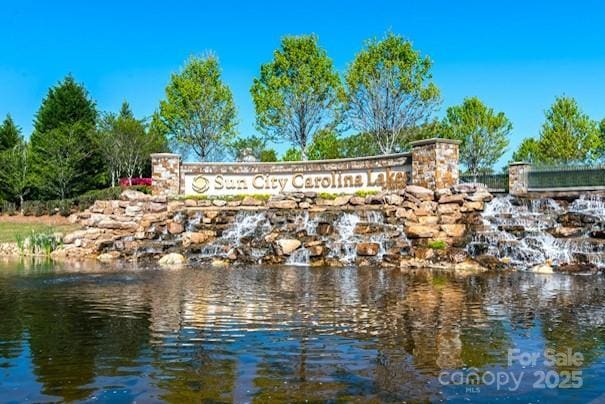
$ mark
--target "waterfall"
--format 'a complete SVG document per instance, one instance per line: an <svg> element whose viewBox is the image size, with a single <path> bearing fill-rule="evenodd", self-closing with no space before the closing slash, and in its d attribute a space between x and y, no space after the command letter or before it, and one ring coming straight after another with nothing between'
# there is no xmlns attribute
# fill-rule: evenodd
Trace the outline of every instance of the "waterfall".
<svg viewBox="0 0 605 404"><path fill-rule="evenodd" d="M482 215L483 224L474 234L466 249L474 256L485 254L492 255L518 268L524 269L550 261L554 266L574 263L589 264L599 267L605 267L605 241L589 237L592 226L603 226L605 219L605 201L600 197L578 198L567 209L552 199L547 198L532 200L517 199L510 196L496 198L487 205ZM601 224L585 225L581 229L573 228L573 235L556 237L557 229L562 230L561 217L570 212L579 214L581 218L587 215L600 218Z"/></svg>

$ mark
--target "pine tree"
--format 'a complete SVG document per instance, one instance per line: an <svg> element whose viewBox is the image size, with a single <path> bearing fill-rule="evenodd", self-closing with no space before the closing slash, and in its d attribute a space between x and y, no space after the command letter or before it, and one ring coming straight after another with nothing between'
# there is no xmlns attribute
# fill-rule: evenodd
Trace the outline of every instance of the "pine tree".
<svg viewBox="0 0 605 404"><path fill-rule="evenodd" d="M3 122L0 126L0 152L10 149L17 145L19 143L21 136L21 132L20 128L16 126L10 114L7 114Z"/></svg>

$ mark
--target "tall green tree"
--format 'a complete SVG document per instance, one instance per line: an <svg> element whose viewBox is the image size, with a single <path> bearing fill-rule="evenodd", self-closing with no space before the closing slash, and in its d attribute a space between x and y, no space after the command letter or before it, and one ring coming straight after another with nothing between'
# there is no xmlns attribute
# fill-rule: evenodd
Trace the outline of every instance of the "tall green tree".
<svg viewBox="0 0 605 404"><path fill-rule="evenodd" d="M237 113L231 90L222 80L218 59L212 55L201 58L191 57L180 73L173 74L165 92L167 98L160 103L159 111L153 124L161 126L155 129L166 133L175 144L193 151L197 157L204 161L221 157L227 146L236 135Z"/></svg>
<svg viewBox="0 0 605 404"><path fill-rule="evenodd" d="M237 138L229 144L229 152L236 161L241 161L246 153L250 153L258 161L264 161L272 158L271 153L272 149L268 148L266 139L256 136L252 136L245 138Z"/></svg>
<svg viewBox="0 0 605 404"><path fill-rule="evenodd" d="M108 113L101 118L98 127L98 145L104 156L111 180L111 185L115 186L119 178L124 177L130 179L137 175L142 176L145 169L149 162L149 157L151 153L166 151L167 147L165 138L162 133L148 129L144 121L135 118L128 103L124 101L118 114Z"/></svg>
<svg viewBox="0 0 605 404"><path fill-rule="evenodd" d="M82 150L86 151L86 159L76 159L71 162L78 164L70 168L75 171L78 182L64 188L65 193L62 197L69 197L103 185L105 180L105 170L102 156L97 147L95 127L97 115L95 103L90 98L86 89L69 74L65 79L50 89L35 117L34 124L34 130L30 139L33 157L32 165L36 180L37 197L44 198L50 198L60 196L61 192L50 191L52 187L45 183L49 177L49 173L61 171L60 167L50 166L60 161L53 154L57 149L48 145L60 145L60 141L69 133L70 142L65 144L62 153L74 156L80 154ZM52 138L58 136L57 140Z"/></svg>
<svg viewBox="0 0 605 404"><path fill-rule="evenodd" d="M581 162L596 159L600 145L600 137L597 123L581 110L575 99L568 97L557 97L550 109L546 111L546 119L541 129L539 146L540 150L539 155L541 161L550 164Z"/></svg>
<svg viewBox="0 0 605 404"><path fill-rule="evenodd" d="M254 80L251 90L256 112L256 122L258 129L270 139L287 141L300 151L301 159L308 160L308 148L314 134L320 130L334 126L337 120L340 103L341 82L326 51L319 46L316 35L304 35L302 36L287 36L282 39L280 48L275 51L271 62L261 66L260 76Z"/></svg>
<svg viewBox="0 0 605 404"><path fill-rule="evenodd" d="M431 69L432 63L429 58L420 54L409 41L404 40L401 36L389 32L383 40L369 40L362 51L358 53L345 73L347 110L352 126L360 132L369 134L383 154L393 153L413 139L413 132L416 127L427 121L440 103L439 90L432 81Z"/></svg>
<svg viewBox="0 0 605 404"><path fill-rule="evenodd" d="M21 138L21 131L19 127L15 124L10 114L7 114L4 120L0 126L0 152L12 148L20 142Z"/></svg>
<svg viewBox="0 0 605 404"><path fill-rule="evenodd" d="M309 160L317 160L336 159L344 157L342 145L342 141L338 136L336 132L332 130L326 129L317 132L313 137L313 140L309 149Z"/></svg>
<svg viewBox="0 0 605 404"><path fill-rule="evenodd" d="M36 159L44 158L44 167L39 166L40 160L36 161L36 186L47 197L61 200L79 194L84 191L81 184L86 180L87 172L81 168L89 162L93 150L86 143L82 142L83 133L95 130L84 123L76 123L60 126L47 132L46 136L40 137L36 143L35 154Z"/></svg>
<svg viewBox="0 0 605 404"><path fill-rule="evenodd" d="M509 143L509 135L512 130L512 124L502 111L497 113L492 109L488 107L476 97L464 99L462 105L449 107L443 120L441 127L444 137L461 140L460 155L460 161L467 169L470 174L476 175L480 172L490 171L499 158L503 155Z"/></svg>
<svg viewBox="0 0 605 404"><path fill-rule="evenodd" d="M525 138L522 142L517 150L513 153L512 157L512 161L516 162L520 162L522 161L534 164L540 164L540 145L539 141L533 138Z"/></svg>
<svg viewBox="0 0 605 404"><path fill-rule="evenodd" d="M20 137L15 145L9 149L5 150L0 153L0 164L2 168L0 171L0 188L8 199L18 202L20 207L23 207L23 202L25 198L31 190L32 184L31 150L29 144Z"/></svg>

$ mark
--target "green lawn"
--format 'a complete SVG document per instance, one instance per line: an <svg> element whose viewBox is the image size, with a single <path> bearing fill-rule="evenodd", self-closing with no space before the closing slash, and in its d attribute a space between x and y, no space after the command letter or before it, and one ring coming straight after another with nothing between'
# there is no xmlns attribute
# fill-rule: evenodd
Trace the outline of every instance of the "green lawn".
<svg viewBox="0 0 605 404"><path fill-rule="evenodd" d="M0 242L12 242L16 241L16 235L26 236L30 234L33 229L37 232L42 232L46 231L66 233L78 229L79 225L69 224L51 225L44 223L23 223L0 221Z"/></svg>

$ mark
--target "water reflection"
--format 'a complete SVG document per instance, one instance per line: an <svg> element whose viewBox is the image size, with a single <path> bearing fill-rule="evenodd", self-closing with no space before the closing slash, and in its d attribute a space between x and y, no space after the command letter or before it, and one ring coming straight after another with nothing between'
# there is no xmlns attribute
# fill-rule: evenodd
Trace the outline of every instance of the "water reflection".
<svg viewBox="0 0 605 404"><path fill-rule="evenodd" d="M92 263L83 269L66 264L0 262L0 398L19 401L111 399L184 401L217 400L221 401L314 400L434 400L442 398L476 398L499 393L487 387L475 394L437 382L441 370L474 367L484 370L508 368L507 353L510 347L535 352L550 348L562 351L568 348L584 353L584 387L578 391L562 390L538 391L526 386L518 392L506 392L529 400L547 393L550 399L596 398L605 379L603 357L605 334L605 283L600 277L506 273L461 277L422 271L402 273L397 270L341 268L324 269L295 267L265 268L196 268L170 271L153 268L113 268Z"/></svg>

